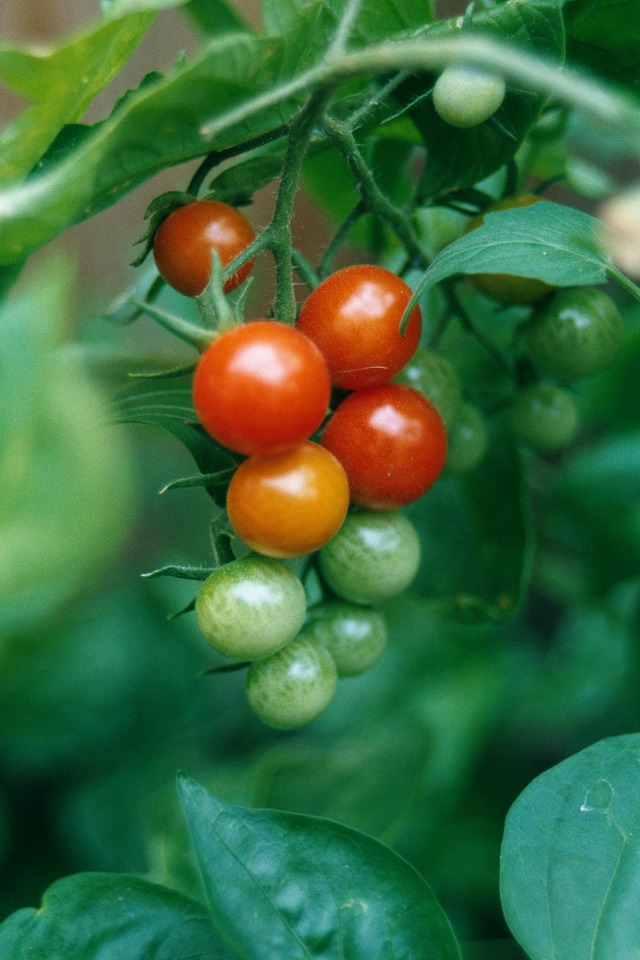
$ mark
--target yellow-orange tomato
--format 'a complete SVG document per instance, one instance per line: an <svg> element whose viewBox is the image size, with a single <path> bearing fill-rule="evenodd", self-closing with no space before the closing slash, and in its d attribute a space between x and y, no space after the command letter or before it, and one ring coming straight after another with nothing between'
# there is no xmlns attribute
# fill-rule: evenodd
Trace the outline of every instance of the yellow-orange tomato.
<svg viewBox="0 0 640 960"><path fill-rule="evenodd" d="M227 493L227 509L230 522L237 535L257 553L276 558L289 558L313 552L329 541L342 526L349 504L349 487L344 469L331 453L316 443L306 441L282 453L270 456L250 457L239 466L232 479Z"/></svg>
<svg viewBox="0 0 640 960"><path fill-rule="evenodd" d="M534 302L549 294L554 288L539 279L505 274L472 274L467 278L475 287L486 296L503 304L522 305ZM532 194L524 194L519 196L503 198L491 206L485 213L493 213L502 210L526 207L536 203L545 198ZM469 232L483 225L485 214L481 214L473 218L468 224L465 232Z"/></svg>

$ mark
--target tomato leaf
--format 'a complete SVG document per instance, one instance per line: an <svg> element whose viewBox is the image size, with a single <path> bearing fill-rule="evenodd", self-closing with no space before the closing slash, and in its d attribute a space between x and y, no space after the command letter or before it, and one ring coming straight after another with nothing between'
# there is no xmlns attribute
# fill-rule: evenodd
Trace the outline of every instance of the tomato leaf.
<svg viewBox="0 0 640 960"><path fill-rule="evenodd" d="M37 53L7 45L0 46L0 82L28 100L31 104L14 123L0 133L0 183L9 183L26 174L55 138L62 126L80 118L90 102L116 75L132 54L154 18L153 12L131 14L95 26L62 43L51 51Z"/></svg>
<svg viewBox="0 0 640 960"><path fill-rule="evenodd" d="M456 274L497 273L537 278L557 287L601 284L606 282L610 263L599 247L600 224L596 219L580 211L558 204L542 201L528 207L495 212L486 215L483 225L454 241L437 255L420 281L414 299L432 285Z"/></svg>
<svg viewBox="0 0 640 960"><path fill-rule="evenodd" d="M637 92L640 81L640 62L637 54L640 44L640 22L636 0L600 0L596 3L591 0L574 0L564 6L564 14L568 38L568 53L571 59L602 76L607 76L617 82L627 82Z"/></svg>
<svg viewBox="0 0 640 960"><path fill-rule="evenodd" d="M501 895L505 916L514 935L532 960L591 960L602 957L630 960L636 956L640 935L640 913L637 908L637 893L640 882L640 836L637 830L640 808L637 786L640 757L640 734L632 734L600 741L538 776L515 801L507 817L501 857Z"/></svg>
<svg viewBox="0 0 640 960"><path fill-rule="evenodd" d="M429 888L411 866L377 841L330 821L279 812L245 810L220 802L192 780L182 776L178 784L181 802L188 821L214 923L238 954L257 960L272 960L277 956L307 960L309 956L331 960L349 956L350 960L376 960L418 956L427 960L459 960L459 950L447 919Z"/></svg>
<svg viewBox="0 0 640 960"><path fill-rule="evenodd" d="M223 0L189 0L184 7L185 12L197 27L205 34L218 37L222 34L240 31L250 31L250 26L233 4Z"/></svg>
<svg viewBox="0 0 640 960"><path fill-rule="evenodd" d="M232 960L235 956L214 932L207 909L182 895L134 876L105 873L86 873L68 877L56 882L46 891L40 909L25 908L14 913L0 926L0 953L4 960L82 960L99 960L108 956L139 960L148 960L151 956L168 960L191 957L201 960Z"/></svg>

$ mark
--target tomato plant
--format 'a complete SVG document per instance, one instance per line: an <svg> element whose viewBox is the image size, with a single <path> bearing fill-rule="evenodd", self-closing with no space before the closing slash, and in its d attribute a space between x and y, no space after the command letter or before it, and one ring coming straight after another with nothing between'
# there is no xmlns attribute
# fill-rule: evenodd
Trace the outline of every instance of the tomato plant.
<svg viewBox="0 0 640 960"><path fill-rule="evenodd" d="M234 530L243 541L259 553L282 558L299 556L317 550L336 533L345 518L349 501L349 489L346 475L338 460L326 449L310 441L306 441L282 453L266 457L253 457L244 461L233 475L227 494L227 511Z"/></svg>
<svg viewBox="0 0 640 960"><path fill-rule="evenodd" d="M0 959L5 960L184 960L343 960L590 960L637 960L640 839L637 829L638 704L640 367L640 72L636 0L242 0L107 0L91 5L33 2L0 7L0 259L0 664Z"/></svg>
<svg viewBox="0 0 640 960"><path fill-rule="evenodd" d="M413 388L394 383L355 392L342 401L325 427L321 442L341 463L347 474L352 501L362 507L388 510L408 505L425 493L437 479L444 465L447 446L446 432L440 415L433 404Z"/></svg>
<svg viewBox="0 0 640 960"><path fill-rule="evenodd" d="M154 237L153 246L154 257L159 273L175 290L189 297L195 297L203 292L210 279L212 250L218 254L222 267L226 266L249 246L255 238L253 229L248 221L240 211L220 201L204 199L178 207L163 220ZM253 261L249 260L225 282L225 291L230 292L245 281L252 269Z"/></svg>
<svg viewBox="0 0 640 960"><path fill-rule="evenodd" d="M320 425L328 409L330 396L330 378L325 362L315 345L299 331L283 324L267 321L255 321L226 331L206 349L199 361L193 381L193 404L205 429L224 446L246 455L260 455L278 453L307 439Z"/></svg>
<svg viewBox="0 0 640 960"><path fill-rule="evenodd" d="M321 282L303 303L298 319L298 327L316 343L325 357L335 385L352 391L386 383L405 365L414 353L420 338L422 323L419 307L415 307L411 313L405 331L401 332L402 317L411 297L411 290L403 280L385 268L373 265L354 265L335 272Z"/></svg>

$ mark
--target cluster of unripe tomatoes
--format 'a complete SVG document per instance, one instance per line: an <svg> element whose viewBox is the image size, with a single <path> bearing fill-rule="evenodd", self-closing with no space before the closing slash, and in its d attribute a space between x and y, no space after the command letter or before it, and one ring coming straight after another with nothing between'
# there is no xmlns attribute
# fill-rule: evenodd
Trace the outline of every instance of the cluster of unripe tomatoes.
<svg viewBox="0 0 640 960"><path fill-rule="evenodd" d="M338 676L356 676L376 663L386 644L385 620L372 604L404 590L416 574L420 558L419 538L409 519L399 509L417 500L431 487L447 463L451 473L467 470L481 459L487 442L484 419L476 408L464 403L457 375L444 356L420 346L422 319L418 306L406 315L413 292L402 279L381 266L354 264L325 277L303 302L295 326L265 319L218 328L196 366L192 398L201 425L218 444L242 457L228 485L226 507L231 528L252 552L216 568L201 587L195 606L198 626L212 648L248 666L246 691L251 707L262 720L280 729L297 727L316 717L332 700ZM555 450L570 441L577 426L575 403L563 383L597 372L613 358L622 337L621 319L612 301L600 291L583 289L554 291L541 281L497 275L471 277L482 293L501 303L542 303L520 330L519 338L533 368L542 376L517 393L508 417L516 440L536 450ZM153 251L159 272L171 286L190 297L201 295L210 280L212 249L225 267L254 241L253 229L241 213L220 201L204 199L177 208L159 225ZM326 599L309 609L303 582L283 560L315 554ZM224 283L226 294L245 280L253 263L249 261ZM525 196L500 202L494 209L531 204L540 198ZM469 223L469 230L481 225L481 217Z"/></svg>

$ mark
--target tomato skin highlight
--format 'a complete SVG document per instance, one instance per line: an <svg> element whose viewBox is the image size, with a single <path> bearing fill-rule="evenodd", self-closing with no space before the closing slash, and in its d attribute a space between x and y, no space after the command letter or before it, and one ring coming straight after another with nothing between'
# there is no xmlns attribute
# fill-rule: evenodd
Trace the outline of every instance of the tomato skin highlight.
<svg viewBox="0 0 640 960"><path fill-rule="evenodd" d="M274 321L258 320L229 330L212 343L202 355L194 376L193 401L201 423L210 435L225 447L248 456L276 454L300 443L318 429L327 412L330 398L330 377L325 361L315 344L296 328Z"/></svg>
<svg viewBox="0 0 640 960"><path fill-rule="evenodd" d="M182 206L170 213L157 230L153 245L154 257L159 273L171 287L186 296L195 297L202 293L211 279L211 253L214 248L217 252L223 268L252 243L255 238L254 230L242 213L229 205L217 200L201 200ZM224 283L224 292L229 293L247 279L255 261L250 260Z"/></svg>
<svg viewBox="0 0 640 960"><path fill-rule="evenodd" d="M348 477L352 501L359 506L374 510L390 510L410 504L426 492L441 473L446 459L447 437L443 421L434 405L416 389L400 384L392 383L350 394L339 406L324 430L321 442L342 464Z"/></svg>
<svg viewBox="0 0 640 960"><path fill-rule="evenodd" d="M257 553L280 559L300 556L317 550L335 535L344 521L349 503L349 488L347 478L341 465L331 453L316 443L306 441L276 456L249 458L240 465L232 478L227 495L227 510L230 522L237 535Z"/></svg>
<svg viewBox="0 0 640 960"><path fill-rule="evenodd" d="M422 325L422 318L418 306L413 309L403 337L399 330L403 314L413 293L402 279L384 268L373 265L353 265L338 271L326 278L309 296L301 308L297 326L316 343L326 359L334 385L349 390L358 390L386 383L407 364L418 346Z"/></svg>

